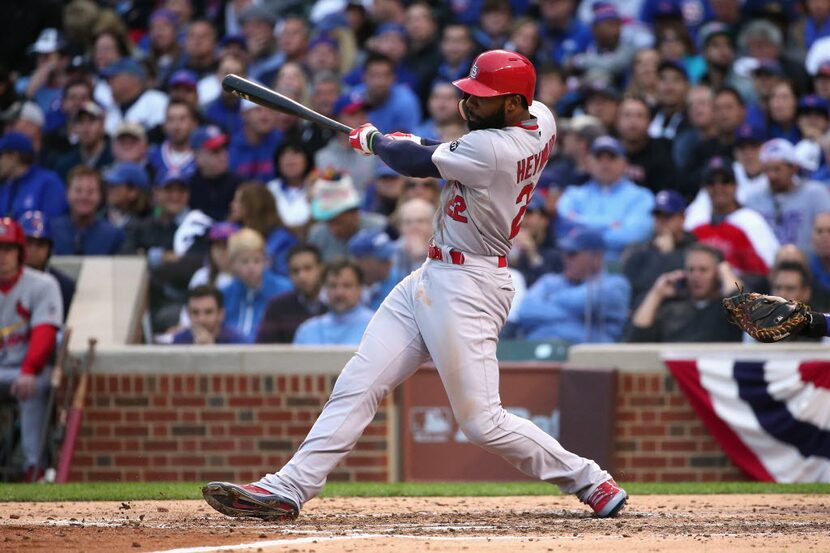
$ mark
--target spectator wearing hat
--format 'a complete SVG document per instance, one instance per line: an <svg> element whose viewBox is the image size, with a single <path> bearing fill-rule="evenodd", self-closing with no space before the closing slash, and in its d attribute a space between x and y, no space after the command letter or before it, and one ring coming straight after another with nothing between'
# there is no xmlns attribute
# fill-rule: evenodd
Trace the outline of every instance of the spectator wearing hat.
<svg viewBox="0 0 830 553"><path fill-rule="evenodd" d="M600 233L586 228L574 228L559 241L563 255L564 267L561 273L551 273L541 276L528 290L519 308L517 322L525 338L533 340L563 340L573 344L582 343L612 343L617 341L622 334L627 317L630 297L630 286L623 276L603 272L603 255L605 248L605 241Z"/></svg>
<svg viewBox="0 0 830 553"><path fill-rule="evenodd" d="M556 247L555 240L550 224L550 216L546 208L545 199L540 192L536 190L528 204L512 249L509 255L510 265L521 273L529 287L543 274L562 271L562 255Z"/></svg>
<svg viewBox="0 0 830 553"><path fill-rule="evenodd" d="M244 180L254 180L266 183L274 178L273 154L283 138L283 133L276 128L277 117L274 111L256 104L247 100L242 100L241 111L243 123L241 129L231 137L228 150L231 172Z"/></svg>
<svg viewBox="0 0 830 553"><path fill-rule="evenodd" d="M788 57L784 42L784 36L781 28L768 19L758 18L748 22L742 27L738 37L738 46L740 51L752 58L762 60L774 60L778 62L786 78L793 83L795 91L802 93L808 89L809 83L809 78L804 68L804 57L797 55L792 60Z"/></svg>
<svg viewBox="0 0 830 553"><path fill-rule="evenodd" d="M309 42L308 51L306 58L306 64L310 72L313 77L320 73L331 72L338 76L341 71L341 59L338 42L336 38L326 33L320 33Z"/></svg>
<svg viewBox="0 0 830 553"><path fill-rule="evenodd" d="M105 216L109 222L118 228L124 229L130 221L137 221L149 213L150 202L149 198L150 188L150 179L144 167L136 163L120 162L113 165L109 170L104 173L104 182L106 186L106 195Z"/></svg>
<svg viewBox="0 0 830 553"><path fill-rule="evenodd" d="M683 269L666 272L657 279L638 308L634 312L625 339L629 342L741 342L741 331L723 316L722 299L734 293L742 285L723 259L720 251L706 244L693 244L686 250Z"/></svg>
<svg viewBox="0 0 830 553"><path fill-rule="evenodd" d="M27 211L20 217L19 222L26 238L26 252L25 263L28 267L51 274L57 281L60 288L63 306L64 321L68 314L70 305L76 289L75 281L62 271L49 263L53 250L53 239L48 217L39 211Z"/></svg>
<svg viewBox="0 0 830 553"><path fill-rule="evenodd" d="M768 111L769 101L772 95L773 89L784 77L780 64L775 60L769 60L764 59L756 61L756 65L751 71L751 75L754 88L759 106Z"/></svg>
<svg viewBox="0 0 830 553"><path fill-rule="evenodd" d="M361 303L364 277L360 268L355 262L345 259L337 259L327 264L323 279L329 312L308 319L297 328L293 343L303 345L358 345L374 313L373 311Z"/></svg>
<svg viewBox="0 0 830 553"><path fill-rule="evenodd" d="M202 284L211 284L221 289L230 284L233 277L230 270L230 263L227 248L227 240L240 229L237 224L225 221L211 223L207 233L208 251L202 266L193 273L188 285L189 289Z"/></svg>
<svg viewBox="0 0 830 553"><path fill-rule="evenodd" d="M676 170L673 160L671 143L666 138L653 138L649 136L649 127L651 114L647 104L641 97L627 97L622 102L618 113L617 130L628 161L626 175L634 183L655 192L661 189L676 187Z"/></svg>
<svg viewBox="0 0 830 553"><path fill-rule="evenodd" d="M37 210L51 217L65 214L68 210L62 180L53 172L43 168L35 163L35 151L30 138L18 132L9 132L0 138L0 216L18 218L26 211Z"/></svg>
<svg viewBox="0 0 830 553"><path fill-rule="evenodd" d="M250 64L247 72L251 78L261 82L272 82L276 73L285 60L285 55L279 51L277 41L274 35L274 29L277 19L273 9L263 4L251 4L239 14L239 20L241 31L247 42L247 48L250 55Z"/></svg>
<svg viewBox="0 0 830 553"><path fill-rule="evenodd" d="M389 58L380 54L370 54L363 66L363 84L355 88L355 92L364 97L368 108L369 121L384 133L396 131L411 132L421 121L421 109L419 100L408 86L396 82L394 62Z"/></svg>
<svg viewBox="0 0 830 553"><path fill-rule="evenodd" d="M680 21L694 36L698 34L702 25L708 21L716 20L720 21L713 2L698 2L694 0L644 0L641 4L640 14L633 16L646 24L658 26L668 19Z"/></svg>
<svg viewBox="0 0 830 553"><path fill-rule="evenodd" d="M354 185L362 194L375 177L377 164L376 156L364 156L354 150L349 144L348 136L344 133L336 133L325 146L316 152L314 156L315 167L321 170L331 169L335 172L348 173L351 177ZM341 95L335 103L333 109L333 116L344 124L354 128L368 122L368 113L364 98L357 94Z"/></svg>
<svg viewBox="0 0 830 553"><path fill-rule="evenodd" d="M685 68L680 62L667 60L660 63L658 71L657 98L658 102L656 111L648 129L649 136L656 139L661 137L671 141L679 134L687 130L690 126L686 113L686 100L689 90L689 78ZM674 153L672 159L676 159Z"/></svg>
<svg viewBox="0 0 830 553"><path fill-rule="evenodd" d="M441 133L440 129L447 125L461 122L458 110L458 103L461 98L456 88L450 82L436 81L432 86L427 103L427 112L430 117L415 127L413 134L431 140L440 141Z"/></svg>
<svg viewBox="0 0 830 553"><path fill-rule="evenodd" d="M77 166L68 173L67 178L66 200L69 205L69 214L50 218L50 225L54 243L54 255L114 255L119 251L124 238L123 230L112 225L107 219L98 216L99 209L102 205L104 196L103 181L100 173L95 169L83 166Z"/></svg>
<svg viewBox="0 0 830 553"><path fill-rule="evenodd" d="M651 191L635 184L624 176L627 164L622 146L617 140L609 136L603 136L595 140L591 148L591 180L580 186L568 186L557 204L557 234L564 237L574 226L586 227L601 234L604 240L605 260L616 264L624 248L629 244L645 240L652 232L653 222L650 216L654 203L654 196Z"/></svg>
<svg viewBox="0 0 830 553"><path fill-rule="evenodd" d="M628 246L621 256L620 267L621 273L627 278L632 290L631 311L635 310L640 304L651 287L661 274L682 268L686 249L697 240L695 236L684 230L684 220L685 200L676 190L660 190L655 196L655 204L652 212L654 220L654 233L648 240Z"/></svg>
<svg viewBox="0 0 830 553"><path fill-rule="evenodd" d="M3 114L4 118L7 122L5 126L5 132L17 132L26 136L31 140L33 148L38 157L43 163L48 165L53 156L51 152L44 151L43 144L43 129L45 122L45 116L43 110L35 103L29 100L16 103Z"/></svg>
<svg viewBox="0 0 830 553"><path fill-rule="evenodd" d="M294 247L288 254L289 275L294 289L278 296L269 301L257 333L256 343L292 343L297 329L301 324L312 317L325 313L328 307L320 300L324 267L319 250L314 245L302 244Z"/></svg>
<svg viewBox="0 0 830 553"><path fill-rule="evenodd" d="M195 73L187 69L179 69L172 73L166 82L169 102L177 101L185 103L193 108L199 117L198 109L201 103L199 88L200 81ZM202 79L204 81L216 76L213 74Z"/></svg>
<svg viewBox="0 0 830 553"><path fill-rule="evenodd" d="M434 77L440 80L451 82L467 75L475 52L475 45L470 28L462 24L455 23L444 26L439 45L441 56L441 60L436 73L433 73Z"/></svg>
<svg viewBox="0 0 830 553"><path fill-rule="evenodd" d="M25 97L33 101L45 112L60 98L66 79L66 69L69 63L66 40L61 32L54 28L46 28L41 31L35 43L29 48L29 52L36 57L35 68L29 77L21 79L17 85Z"/></svg>
<svg viewBox="0 0 830 553"><path fill-rule="evenodd" d="M583 88L582 96L583 96L584 113L597 118L605 129L610 134L616 134L616 127L618 116L619 107L622 99L620 93L604 78L600 78L593 80L589 80Z"/></svg>
<svg viewBox="0 0 830 553"><path fill-rule="evenodd" d="M107 81L112 92L113 103L108 107L105 122L105 126L109 134L113 134L118 125L123 121L127 121L139 123L149 132L163 123L166 112L167 96L161 91L146 88L147 75L145 69L136 61L130 58L122 58L103 69L101 74Z"/></svg>
<svg viewBox="0 0 830 553"><path fill-rule="evenodd" d="M312 217L316 222L309 231L308 242L320 248L323 260L327 263L336 257L348 255L348 241L359 231L365 229L384 229L387 223L386 218L379 214L359 211L360 198L349 174L337 174L325 171L317 180L312 188L313 192L311 207Z"/></svg>
<svg viewBox="0 0 830 553"><path fill-rule="evenodd" d="M197 129L191 136L191 146L194 152L196 164L196 171L190 179L190 208L204 213L213 220L221 221L227 218L229 210L229 206L242 179L230 171L227 136L217 126L208 126Z"/></svg>
<svg viewBox="0 0 830 553"><path fill-rule="evenodd" d="M102 170L112 164L114 160L113 154L104 127L104 110L92 101L88 101L75 113L71 124L72 134L77 137L77 142L69 151L58 158L55 164L55 171L63 180L73 167L82 165Z"/></svg>
<svg viewBox="0 0 830 553"><path fill-rule="evenodd" d="M349 256L357 263L364 275L364 304L372 310L377 310L382 302L395 286L406 276L396 272L393 262L397 252L397 244L392 239L387 232L381 229L366 229L359 232L349 240L348 245Z"/></svg>
<svg viewBox="0 0 830 553"><path fill-rule="evenodd" d="M764 171L769 181L768 188L754 193L746 200L745 206L758 211L770 225L781 244L794 244L800 249L808 251L814 219L818 213L830 211L830 193L825 186L814 181L798 178L799 168L794 146L783 139L774 139L767 142L762 146L760 156Z"/></svg>
<svg viewBox="0 0 830 553"><path fill-rule="evenodd" d="M773 231L761 215L752 209L741 206L737 198L737 187L731 159L716 157L709 161L703 175L703 183L712 207L711 218L701 219L692 214L687 216L685 225L697 238L700 242L709 244L721 251L725 259L736 273L746 278L750 275L766 276L773 264L775 256L780 245Z"/></svg>
<svg viewBox="0 0 830 553"><path fill-rule="evenodd" d="M144 128L140 123L125 121L118 125L113 135L112 146L112 151L115 163L124 162L141 164L149 174L153 171L151 164L149 164L148 155L149 148L147 134Z"/></svg>
<svg viewBox="0 0 830 553"><path fill-rule="evenodd" d="M541 33L543 57L551 60L561 65L565 65L569 58L578 53L585 51L592 40L591 26L576 17L576 8L579 3L575 0L540 0L539 7L541 22Z"/></svg>
<svg viewBox="0 0 830 553"><path fill-rule="evenodd" d="M391 216L397 208L399 200L405 185L405 177L401 175L384 163L379 161L375 180L367 187L363 200L361 209L367 212L378 213L386 217Z"/></svg>
<svg viewBox="0 0 830 553"><path fill-rule="evenodd" d="M702 54L708 68L701 78L699 82L710 87L714 90L718 90L724 87L731 87L738 91L743 101L752 101L756 99L751 80L746 77L737 76L732 67L736 57L731 28L727 25L718 21L710 21L702 26L697 34L698 44L698 49Z"/></svg>
<svg viewBox="0 0 830 553"><path fill-rule="evenodd" d="M155 175L170 174L192 174L195 170L195 158L191 143L191 136L198 126L199 122L199 115L196 107L181 100L172 100L167 104L165 120L163 124L165 139L160 145L151 147L148 159Z"/></svg>
<svg viewBox="0 0 830 553"><path fill-rule="evenodd" d="M297 140L287 140L280 145L275 152L274 158L276 177L267 183L267 188L274 198L279 217L287 227L292 229L297 233L303 233L311 218L310 193L310 178L315 169L313 156L310 150L304 142Z"/></svg>
<svg viewBox="0 0 830 553"><path fill-rule="evenodd" d="M810 174L813 180L826 181L830 175L822 148L821 143L824 136L830 128L830 104L825 100L817 95L808 95L799 100L797 112L797 123L802 139L796 143L796 155L804 168Z"/></svg>
<svg viewBox="0 0 830 553"><path fill-rule="evenodd" d="M395 82L406 86L416 92L421 90L421 85L416 76L407 66L404 62L407 50L406 30L402 24L389 22L379 25L369 43L370 51L385 56L391 60L394 68ZM364 67L357 67L343 77L344 84L354 88L364 82Z"/></svg>

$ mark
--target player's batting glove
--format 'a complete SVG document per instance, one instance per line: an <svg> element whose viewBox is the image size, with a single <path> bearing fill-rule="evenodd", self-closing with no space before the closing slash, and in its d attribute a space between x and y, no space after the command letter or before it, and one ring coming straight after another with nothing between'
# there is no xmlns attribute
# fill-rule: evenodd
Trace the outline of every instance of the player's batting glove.
<svg viewBox="0 0 830 553"><path fill-rule="evenodd" d="M365 124L355 128L349 133L349 141L351 146L360 153L367 156L375 154L372 148L372 142L375 136L381 134L376 127L369 123Z"/></svg>
<svg viewBox="0 0 830 553"><path fill-rule="evenodd" d="M421 137L410 133L398 132L392 132L383 136L392 140L401 141L410 141L420 145L422 144Z"/></svg>

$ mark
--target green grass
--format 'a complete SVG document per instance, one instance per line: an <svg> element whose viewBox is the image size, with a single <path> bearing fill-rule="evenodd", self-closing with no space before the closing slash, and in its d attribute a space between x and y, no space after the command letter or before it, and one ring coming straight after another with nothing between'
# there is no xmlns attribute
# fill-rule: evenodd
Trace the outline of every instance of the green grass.
<svg viewBox="0 0 830 553"><path fill-rule="evenodd" d="M157 499L180 500L201 498L200 483L77 483L61 485L21 484L0 484L0 502L17 501L120 501ZM326 486L321 495L325 497L483 496L557 495L559 491L549 484L532 482L500 483L489 482L477 483L345 483L333 482ZM623 486L633 495L794 493L799 494L830 494L830 484L773 484L753 482L729 482L725 483L627 483Z"/></svg>

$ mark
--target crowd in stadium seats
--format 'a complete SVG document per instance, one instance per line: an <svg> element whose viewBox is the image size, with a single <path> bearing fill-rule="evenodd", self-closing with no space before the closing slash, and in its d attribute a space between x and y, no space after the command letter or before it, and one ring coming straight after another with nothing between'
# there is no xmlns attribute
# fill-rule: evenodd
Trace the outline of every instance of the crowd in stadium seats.
<svg viewBox="0 0 830 553"><path fill-rule="evenodd" d="M221 89L221 80L230 73L246 76L353 128L369 121L383 132L402 131L449 142L468 132L456 106L462 97L451 81L466 76L475 55L487 49L508 48L529 57L538 70L536 98L554 109L558 126L556 147L539 179L508 259L518 293L503 337L571 342L740 341L743 335L723 319L719 299L740 287L810 301L817 310L830 310L830 2L783 0L174 0L137 1L45 0L9 5L0 24L5 39L0 48L0 215L16 218L28 230L29 266L55 274L68 307L74 283L49 266L49 255L143 255L149 264L152 341L163 343L248 343L357 344L372 313L391 289L425 260L442 181L403 177L373 156L365 157L350 147L347 136L237 98Z"/></svg>

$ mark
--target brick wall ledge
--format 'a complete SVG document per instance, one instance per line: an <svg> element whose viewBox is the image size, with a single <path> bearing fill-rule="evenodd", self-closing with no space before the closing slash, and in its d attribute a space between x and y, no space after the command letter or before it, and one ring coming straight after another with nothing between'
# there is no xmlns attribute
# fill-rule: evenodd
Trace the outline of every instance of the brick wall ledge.
<svg viewBox="0 0 830 553"><path fill-rule="evenodd" d="M830 359L830 347L826 344L800 343L754 344L720 343L698 344L686 343L668 344L590 344L573 346L569 349L567 365L574 368L582 367L591 368L615 368L624 373L644 373L665 372L666 368L661 359L665 356L692 359L704 356L715 356L772 359L791 358L796 357L800 359Z"/></svg>

